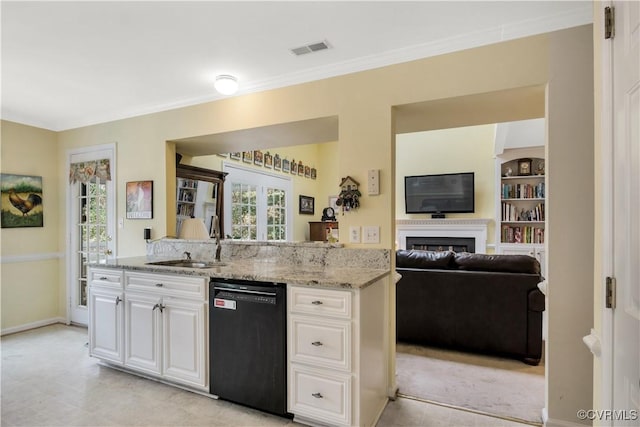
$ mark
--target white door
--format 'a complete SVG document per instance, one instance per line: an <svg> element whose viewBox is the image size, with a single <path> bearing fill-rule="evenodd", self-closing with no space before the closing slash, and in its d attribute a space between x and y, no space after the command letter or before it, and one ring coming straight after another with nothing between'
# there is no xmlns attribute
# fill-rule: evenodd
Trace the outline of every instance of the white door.
<svg viewBox="0 0 640 427"><path fill-rule="evenodd" d="M273 241L293 241L292 231L293 215L292 200L292 187L291 178L280 176L246 168L224 164L224 171L229 173L225 180L224 200L225 234L233 239L246 240Z"/></svg>
<svg viewBox="0 0 640 427"><path fill-rule="evenodd" d="M106 179L107 175L115 176L115 145L110 145L72 151L68 155L68 168L76 178L75 182L70 181L67 194L69 242L67 249L68 271L69 320L73 323L87 325L87 264L105 261L115 256L115 186L114 181ZM108 160L109 174L102 173L102 168L106 163L100 160ZM93 160L99 163L92 164Z"/></svg>
<svg viewBox="0 0 640 427"><path fill-rule="evenodd" d="M617 285L616 307L613 311L612 369L613 373L612 410L627 411L613 416L613 426L638 426L638 419L630 411L640 411L640 219L640 17L640 3L635 1L614 2L615 20L615 32L611 54L613 61L613 249L613 272ZM640 412L634 412L639 417Z"/></svg>

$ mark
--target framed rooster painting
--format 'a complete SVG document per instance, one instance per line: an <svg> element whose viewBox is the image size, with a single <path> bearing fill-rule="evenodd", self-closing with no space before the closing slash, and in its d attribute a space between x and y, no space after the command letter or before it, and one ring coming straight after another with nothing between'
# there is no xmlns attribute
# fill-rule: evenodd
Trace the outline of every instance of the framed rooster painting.
<svg viewBox="0 0 640 427"><path fill-rule="evenodd" d="M1 228L36 227L43 227L43 209L42 176L33 176L9 174L2 173L0 177L1 201Z"/></svg>

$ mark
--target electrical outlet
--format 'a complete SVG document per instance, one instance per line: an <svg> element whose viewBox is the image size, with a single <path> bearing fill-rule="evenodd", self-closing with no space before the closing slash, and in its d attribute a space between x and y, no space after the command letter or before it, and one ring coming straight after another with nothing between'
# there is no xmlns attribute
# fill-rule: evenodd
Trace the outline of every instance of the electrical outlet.
<svg viewBox="0 0 640 427"><path fill-rule="evenodd" d="M360 227L358 226L350 226L349 229L349 242L352 243L360 243L361 239Z"/></svg>
<svg viewBox="0 0 640 427"><path fill-rule="evenodd" d="M380 226L363 226L363 243L374 244L380 243Z"/></svg>

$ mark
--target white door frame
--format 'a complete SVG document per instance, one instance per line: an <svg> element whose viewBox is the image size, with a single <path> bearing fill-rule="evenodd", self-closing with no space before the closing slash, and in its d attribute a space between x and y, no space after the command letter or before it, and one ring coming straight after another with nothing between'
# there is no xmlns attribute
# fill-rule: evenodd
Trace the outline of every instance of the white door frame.
<svg viewBox="0 0 640 427"><path fill-rule="evenodd" d="M71 307L75 281L73 275L73 261L75 256L76 248L72 245L73 241L72 237L75 227L73 223L73 218L72 211L74 207L74 199L71 186L68 181L66 184L66 226L65 235L66 249L65 253L66 257L66 293L65 297L66 323L71 324L72 307ZM108 211L109 225L108 229L112 230L112 252L111 257L116 258L117 243L116 222L116 210L117 200L115 188L116 184L116 143L105 144L66 150L66 174L69 171L72 157L84 154L89 155L96 152L103 151L110 151L110 157L111 177L114 183L114 198L113 203L108 204Z"/></svg>

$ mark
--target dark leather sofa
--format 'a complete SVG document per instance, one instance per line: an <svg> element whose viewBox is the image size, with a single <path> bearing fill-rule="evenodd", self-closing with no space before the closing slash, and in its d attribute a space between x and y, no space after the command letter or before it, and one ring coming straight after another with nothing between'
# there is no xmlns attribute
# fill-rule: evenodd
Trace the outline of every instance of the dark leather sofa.
<svg viewBox="0 0 640 427"><path fill-rule="evenodd" d="M397 250L396 255L396 271L402 276L396 288L397 341L495 355L519 359L529 364L538 365L542 355L542 313L545 308L545 298L536 285L542 280L539 263L535 258L524 255L498 255L410 250Z"/></svg>

